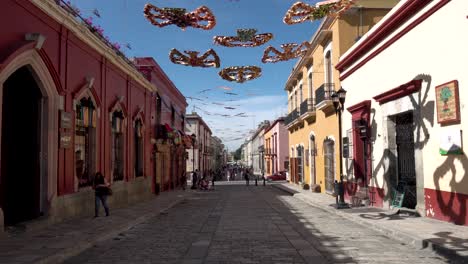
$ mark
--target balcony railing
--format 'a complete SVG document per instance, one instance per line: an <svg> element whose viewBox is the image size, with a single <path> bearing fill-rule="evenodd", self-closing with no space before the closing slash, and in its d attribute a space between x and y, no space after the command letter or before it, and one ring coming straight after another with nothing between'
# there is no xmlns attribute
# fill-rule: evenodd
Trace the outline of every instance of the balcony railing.
<svg viewBox="0 0 468 264"><path fill-rule="evenodd" d="M334 91L334 83L324 83L315 91L316 99L316 103L317 105L324 101L329 100L331 100L331 96L333 91Z"/></svg>
<svg viewBox="0 0 468 264"><path fill-rule="evenodd" d="M332 100L331 96L335 89L334 88L334 83L324 83L315 91L316 107L318 109L323 109L333 104L331 100Z"/></svg>
<svg viewBox="0 0 468 264"><path fill-rule="evenodd" d="M285 125L288 126L294 122L295 120L299 118L299 112L297 108L296 108L287 115L284 121Z"/></svg>
<svg viewBox="0 0 468 264"><path fill-rule="evenodd" d="M301 103L300 108L300 114L301 116L306 115L306 114L315 112L315 106L314 101L312 98L308 98Z"/></svg>

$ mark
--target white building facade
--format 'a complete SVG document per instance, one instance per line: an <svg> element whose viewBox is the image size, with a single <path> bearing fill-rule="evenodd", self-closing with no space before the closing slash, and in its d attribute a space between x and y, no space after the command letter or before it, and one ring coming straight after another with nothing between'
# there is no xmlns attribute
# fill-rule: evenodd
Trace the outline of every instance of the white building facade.
<svg viewBox="0 0 468 264"><path fill-rule="evenodd" d="M342 134L344 138L345 171L348 175L347 192L368 186L370 202L373 206L386 207L393 205L395 194L404 194L403 203L396 206L414 208L423 215L441 220L468 225L467 209L468 201L468 159L460 143L468 141L466 134L468 127L466 119L467 111L464 100L468 98L466 66L468 59L468 31L466 13L468 1L435 0L431 1L403 0L342 57L336 67L341 73L340 77L342 87L347 90L346 105L342 120Z"/></svg>

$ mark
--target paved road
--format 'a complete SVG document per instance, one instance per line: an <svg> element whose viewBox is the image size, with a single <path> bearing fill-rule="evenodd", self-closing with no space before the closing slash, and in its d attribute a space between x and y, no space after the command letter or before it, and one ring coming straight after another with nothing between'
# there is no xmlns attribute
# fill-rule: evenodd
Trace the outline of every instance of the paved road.
<svg viewBox="0 0 468 264"><path fill-rule="evenodd" d="M420 251L395 241L355 223L311 206L285 193L270 186L247 186L230 184L216 186L216 191L198 192L191 198L162 214L119 235L111 240L106 241L67 261L69 263L215 263L277 263L281 264L294 263L426 263L448 263L441 258L428 251Z"/></svg>

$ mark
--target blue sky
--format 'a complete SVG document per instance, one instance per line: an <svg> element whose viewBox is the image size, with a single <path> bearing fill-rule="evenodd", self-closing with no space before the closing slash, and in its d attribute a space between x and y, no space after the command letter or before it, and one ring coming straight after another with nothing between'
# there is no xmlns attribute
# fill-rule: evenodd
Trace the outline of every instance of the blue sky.
<svg viewBox="0 0 468 264"><path fill-rule="evenodd" d="M93 17L93 22L102 26L105 34L114 42L122 44L130 43L131 49L122 48L128 57L154 57L166 73L184 95L203 99L204 101L186 99L189 104L187 114L193 111L195 105L195 111L202 116L212 130L214 135L220 137L229 150L233 151L243 143L248 132L264 120L273 120L287 112L287 100L284 85L297 59L284 62L263 64L261 60L265 48L270 45L280 50L280 45L284 43L300 43L310 39L318 26L318 21L292 25L285 25L282 20L286 12L296 0L169 0L161 1L139 0L71 0L72 4L80 8L85 17L92 16L92 10L97 8L102 18ZM206 5L216 15L217 25L211 30L202 30L189 27L184 31L173 25L162 28L151 25L143 15L143 7L147 2L160 7L182 7L191 11L202 5ZM258 33L274 33L273 39L262 46L251 48L238 47L230 48L213 44L213 35L234 36L237 28L256 28ZM189 50L204 52L213 47L221 59L221 68L202 68L190 67L174 64L169 59L168 54L173 47L180 51ZM223 67L253 65L262 67L262 77L240 84L223 80L217 74ZM249 117L225 117L212 115L213 113L231 115L245 113ZM232 88L230 92L222 89L222 86ZM225 109L224 105L236 108L232 110ZM303 1L312 4L318 1ZM202 93L206 88L211 90ZM231 92L237 95L224 94Z"/></svg>

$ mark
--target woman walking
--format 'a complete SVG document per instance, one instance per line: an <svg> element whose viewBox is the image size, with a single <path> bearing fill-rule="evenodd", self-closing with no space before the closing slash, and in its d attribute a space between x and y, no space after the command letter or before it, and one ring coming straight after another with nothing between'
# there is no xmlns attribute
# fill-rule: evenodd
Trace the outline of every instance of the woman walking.
<svg viewBox="0 0 468 264"><path fill-rule="evenodd" d="M97 172L95 176L93 184L93 188L95 191L95 217L99 217L99 210L100 204L101 202L105 210L106 216L109 216L109 209L107 203L107 197L112 194L112 191L109 184L101 172Z"/></svg>

